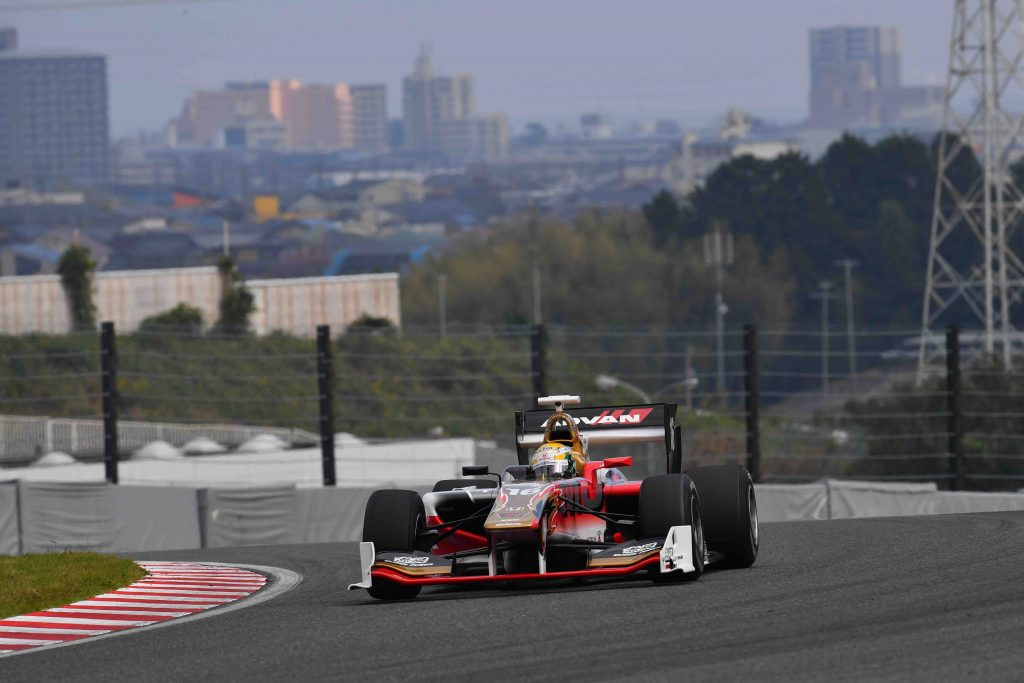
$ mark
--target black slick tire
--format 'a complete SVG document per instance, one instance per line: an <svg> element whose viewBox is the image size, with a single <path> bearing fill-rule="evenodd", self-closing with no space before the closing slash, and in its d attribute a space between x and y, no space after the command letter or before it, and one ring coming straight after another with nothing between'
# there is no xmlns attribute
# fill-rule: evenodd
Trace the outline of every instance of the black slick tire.
<svg viewBox="0 0 1024 683"><path fill-rule="evenodd" d="M759 536L756 501L752 480L745 466L738 465L716 465L696 468L686 471L697 487L701 499L705 537L709 549L726 557L720 563L723 567L740 568L750 567L756 560L759 544Z"/></svg>
<svg viewBox="0 0 1024 683"><path fill-rule="evenodd" d="M415 491L403 490L381 490L373 492L366 504L363 529L363 541L373 542L376 551L415 551L417 542L417 537L425 523L425 516L422 498ZM372 597L384 600L412 599L419 594L422 586L412 586L390 581L383 580L374 582L368 592Z"/></svg>
<svg viewBox="0 0 1024 683"><path fill-rule="evenodd" d="M652 567L651 576L655 581L662 582L693 581L703 574L705 550L701 508L697 488L688 476L679 474L667 474L644 478L641 485L639 503L640 539L665 538L672 527L687 525L692 529L691 539L695 571L686 573L679 571L662 573L659 566Z"/></svg>

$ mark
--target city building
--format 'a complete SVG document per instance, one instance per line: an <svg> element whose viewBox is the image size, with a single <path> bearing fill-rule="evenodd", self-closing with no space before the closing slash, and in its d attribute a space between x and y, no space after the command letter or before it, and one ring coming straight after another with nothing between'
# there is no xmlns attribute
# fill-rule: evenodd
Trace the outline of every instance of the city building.
<svg viewBox="0 0 1024 683"><path fill-rule="evenodd" d="M364 314L390 319L396 326L400 324L399 287L397 272L346 276L253 280L246 283L253 294L256 307L251 320L254 333L263 334L279 331L302 336L314 337L317 325L327 324L340 331ZM129 333L136 330L143 319L166 311L183 302L201 309L208 324L216 321L222 285L216 266L99 272L95 276L95 301L98 319L114 321L117 331ZM65 334L72 329L67 302L58 274L0 277L0 334Z"/></svg>
<svg viewBox="0 0 1024 683"><path fill-rule="evenodd" d="M255 119L241 122L235 125L230 125L218 131L214 143L215 147L225 149L249 149L283 151L288 148L290 141L289 129L284 123L272 118L266 119Z"/></svg>
<svg viewBox="0 0 1024 683"><path fill-rule="evenodd" d="M411 151L423 153L440 153L456 160L489 159L503 157L507 151L507 128L502 117L476 117L474 84L471 76L439 76L435 74L429 49L423 48L417 57L413 73L403 79L403 118L404 146Z"/></svg>
<svg viewBox="0 0 1024 683"><path fill-rule="evenodd" d="M270 85L270 110L272 115L287 126L291 149L304 150L327 150L353 147L353 104L349 86L343 83L330 85L304 84L296 80L285 81L272 81Z"/></svg>
<svg viewBox="0 0 1024 683"><path fill-rule="evenodd" d="M28 186L38 189L97 184L107 180L109 172L109 126L106 58L101 55L66 52L49 52L15 49L6 49L0 53L0 187ZM4 30L4 45L16 45L17 36L9 30Z"/></svg>
<svg viewBox="0 0 1024 683"><path fill-rule="evenodd" d="M438 128L440 149L448 156L466 161L498 159L505 156L508 148L507 122L504 116L498 115L460 119L452 119L439 122Z"/></svg>
<svg viewBox="0 0 1024 683"><path fill-rule="evenodd" d="M8 26L0 26L0 52L17 49L17 32L15 28Z"/></svg>
<svg viewBox="0 0 1024 683"><path fill-rule="evenodd" d="M213 146L224 129L252 120L266 120L272 118L270 102L270 82L230 82L224 88L216 90L200 90L189 97L184 104L182 112L173 126L172 145L188 145Z"/></svg>
<svg viewBox="0 0 1024 683"><path fill-rule="evenodd" d="M809 34L811 79L809 127L838 130L857 128L898 127L935 128L941 113L942 88L929 86L906 86L902 84L900 39L898 29L891 27L867 26L838 26L811 30Z"/></svg>
<svg viewBox="0 0 1024 683"><path fill-rule="evenodd" d="M388 145L387 97L386 84L361 84L350 86L352 108L353 146L359 150L369 152L378 152L386 150Z"/></svg>

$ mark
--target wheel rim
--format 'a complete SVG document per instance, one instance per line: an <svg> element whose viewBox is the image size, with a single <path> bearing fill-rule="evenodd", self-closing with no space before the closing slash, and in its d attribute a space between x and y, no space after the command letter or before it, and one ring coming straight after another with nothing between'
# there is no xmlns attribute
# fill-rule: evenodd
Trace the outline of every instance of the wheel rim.
<svg viewBox="0 0 1024 683"><path fill-rule="evenodd" d="M758 525L758 520L756 502L753 488L751 485L748 489L748 507L750 522L750 532L752 544L754 548L758 547L759 534Z"/></svg>

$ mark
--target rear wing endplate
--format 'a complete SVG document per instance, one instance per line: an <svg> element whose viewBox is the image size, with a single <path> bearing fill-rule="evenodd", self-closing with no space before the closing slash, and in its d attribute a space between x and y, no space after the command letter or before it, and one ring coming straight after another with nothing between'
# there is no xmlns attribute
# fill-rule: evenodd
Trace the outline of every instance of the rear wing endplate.
<svg viewBox="0 0 1024 683"><path fill-rule="evenodd" d="M582 437L586 439L588 446L664 442L667 472L680 472L682 459L681 430L676 421L677 405L666 403L591 407L573 407L565 411L573 417ZM529 449L542 445L546 421L553 414L550 409L516 411L516 443L519 462L523 466L529 463Z"/></svg>

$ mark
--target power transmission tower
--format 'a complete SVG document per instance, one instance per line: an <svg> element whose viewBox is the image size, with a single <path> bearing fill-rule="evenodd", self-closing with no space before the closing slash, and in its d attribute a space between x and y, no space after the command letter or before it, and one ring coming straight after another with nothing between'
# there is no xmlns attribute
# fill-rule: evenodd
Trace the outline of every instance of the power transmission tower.
<svg viewBox="0 0 1024 683"><path fill-rule="evenodd" d="M993 355L999 347L1004 367L1010 367L1013 339L1010 306L1021 301L1024 294L1024 263L1006 246L1024 210L1024 196L1008 171L1024 145L1024 117L1018 112L1024 92L1024 50L1020 30L1023 17L1021 0L956 0L955 4L944 106L943 126L938 153L938 167L924 301L918 370L919 379L925 377L931 328L945 315L972 315L984 325L984 350ZM975 154L981 169L969 164Z"/></svg>

